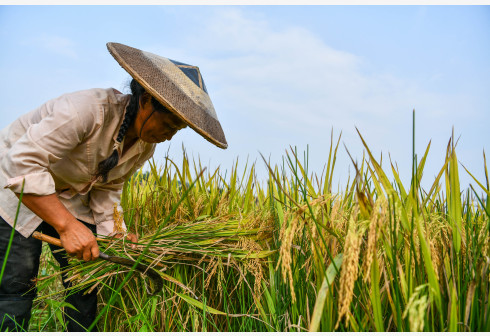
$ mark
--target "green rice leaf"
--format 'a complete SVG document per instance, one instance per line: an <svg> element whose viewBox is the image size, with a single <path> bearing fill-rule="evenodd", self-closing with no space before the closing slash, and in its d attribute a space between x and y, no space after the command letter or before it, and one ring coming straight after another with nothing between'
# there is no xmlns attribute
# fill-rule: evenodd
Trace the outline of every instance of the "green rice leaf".
<svg viewBox="0 0 490 336"><path fill-rule="evenodd" d="M370 290L371 301L373 309L374 317L376 332L384 332L382 308L381 307L381 300L379 286L380 277L377 256L373 256L373 262L371 268L371 292Z"/></svg>
<svg viewBox="0 0 490 336"><path fill-rule="evenodd" d="M451 308L449 326L449 332L457 332L458 330L458 298L456 290L454 286L452 287L451 296Z"/></svg>
<svg viewBox="0 0 490 336"><path fill-rule="evenodd" d="M310 324L309 332L314 332L318 331L323 313L323 309L327 298L327 294L335 277L337 274L337 270L339 270L342 262L342 254L340 254L335 257L333 261L326 270L324 278L316 299Z"/></svg>
<svg viewBox="0 0 490 336"><path fill-rule="evenodd" d="M201 302L195 299L194 299L187 295L183 293L176 292L175 294L187 302L195 307L210 313L212 314L221 315L227 315L227 314L219 310L213 308L206 305L206 306Z"/></svg>

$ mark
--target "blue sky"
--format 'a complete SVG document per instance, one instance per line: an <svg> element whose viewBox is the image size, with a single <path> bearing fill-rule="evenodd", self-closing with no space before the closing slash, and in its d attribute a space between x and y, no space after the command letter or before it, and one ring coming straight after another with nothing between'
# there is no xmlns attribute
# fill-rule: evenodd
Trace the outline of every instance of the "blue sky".
<svg viewBox="0 0 490 336"><path fill-rule="evenodd" d="M272 164L280 164L286 149L295 145L301 154L309 145L310 171L320 173L327 160L331 129L336 137L342 130L342 140L355 158L362 159L363 147L354 127L357 127L377 157L383 152L384 168L388 169L388 153L397 164L404 182L408 183L411 170L412 130L412 110L416 109L416 149L420 159L428 142L432 142L422 184L429 187L443 163L446 146L454 126L455 136L461 136L457 150L459 160L483 182L483 149L490 157L490 6L0 6L0 97L3 105L0 111L0 128L4 128L20 115L61 94L94 87L113 87L125 91L129 77L108 53L105 44L110 41L122 43L200 67L229 144L228 150L218 149L187 128L171 140L170 156L178 160L183 143L193 158L199 156L205 165L230 170L234 159L257 161L259 177L265 177L265 167L258 152L270 157ZM343 185L353 170L342 143L339 149L334 185ZM158 144L155 159L161 163L169 147L168 143ZM463 187L472 181L460 168Z"/></svg>

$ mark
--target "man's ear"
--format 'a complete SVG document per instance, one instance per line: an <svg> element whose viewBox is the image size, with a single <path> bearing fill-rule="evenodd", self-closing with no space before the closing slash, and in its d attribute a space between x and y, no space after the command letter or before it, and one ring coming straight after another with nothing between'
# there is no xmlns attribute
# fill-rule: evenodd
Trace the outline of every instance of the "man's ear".
<svg viewBox="0 0 490 336"><path fill-rule="evenodd" d="M145 92L140 96L139 103L139 107L140 109L144 108L146 104L151 104L151 95L149 93Z"/></svg>

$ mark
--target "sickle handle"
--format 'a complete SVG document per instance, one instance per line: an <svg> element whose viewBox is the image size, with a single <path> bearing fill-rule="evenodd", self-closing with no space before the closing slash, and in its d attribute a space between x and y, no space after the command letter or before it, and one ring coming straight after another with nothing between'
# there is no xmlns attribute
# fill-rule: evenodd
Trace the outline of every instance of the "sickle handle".
<svg viewBox="0 0 490 336"><path fill-rule="evenodd" d="M63 247L60 239L47 235L37 231L35 231L32 235L33 237L37 239L48 243L56 246ZM110 262L110 256L102 252L99 252L99 258L105 260L109 260Z"/></svg>
<svg viewBox="0 0 490 336"><path fill-rule="evenodd" d="M161 276L153 269L149 267L142 264L137 264L136 269L140 272L144 274L146 273L150 278L152 278L155 284L155 289L152 295L156 294L162 289L163 285L163 280ZM110 262L131 267L135 264L135 261L129 259L113 256L108 255L102 252L99 252L99 258ZM63 247L60 240L51 236L46 235L37 231L36 231L31 235L37 239L48 243L56 246Z"/></svg>
<svg viewBox="0 0 490 336"><path fill-rule="evenodd" d="M44 241L48 243L59 247L63 247L61 243L60 239L55 238L44 234L37 231L36 231L31 235L35 238L39 240Z"/></svg>
<svg viewBox="0 0 490 336"><path fill-rule="evenodd" d="M32 237L33 237L39 240L44 241L48 243L59 247L63 247L60 239L47 235L37 231L34 231L32 235ZM97 241L105 241L108 239L100 238L96 238Z"/></svg>

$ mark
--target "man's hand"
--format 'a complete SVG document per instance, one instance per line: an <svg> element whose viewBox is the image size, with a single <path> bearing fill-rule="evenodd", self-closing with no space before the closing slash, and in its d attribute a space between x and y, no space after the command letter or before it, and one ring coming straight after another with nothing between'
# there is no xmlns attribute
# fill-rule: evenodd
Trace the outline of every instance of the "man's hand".
<svg viewBox="0 0 490 336"><path fill-rule="evenodd" d="M126 239L134 243L138 243L138 237L136 234L132 233L127 233L126 235ZM120 233L113 235L114 238L120 239L124 237L124 234ZM130 248L135 249L136 247L136 245L134 244L129 244Z"/></svg>
<svg viewBox="0 0 490 336"><path fill-rule="evenodd" d="M89 261L97 259L99 256L99 250L97 242L94 235L91 230L86 227L85 225L74 218L74 219L65 225L63 229L58 231L61 242L66 251L69 255L74 256L80 260Z"/></svg>
<svg viewBox="0 0 490 336"><path fill-rule="evenodd" d="M88 261L97 259L99 255L99 249L94 235L85 225L77 220L66 208L59 200L55 194L40 196L28 194L24 194L21 202L25 205L38 216L55 228L55 230L59 233L61 242L67 253L78 258L78 259ZM15 194L19 197L21 195Z"/></svg>

